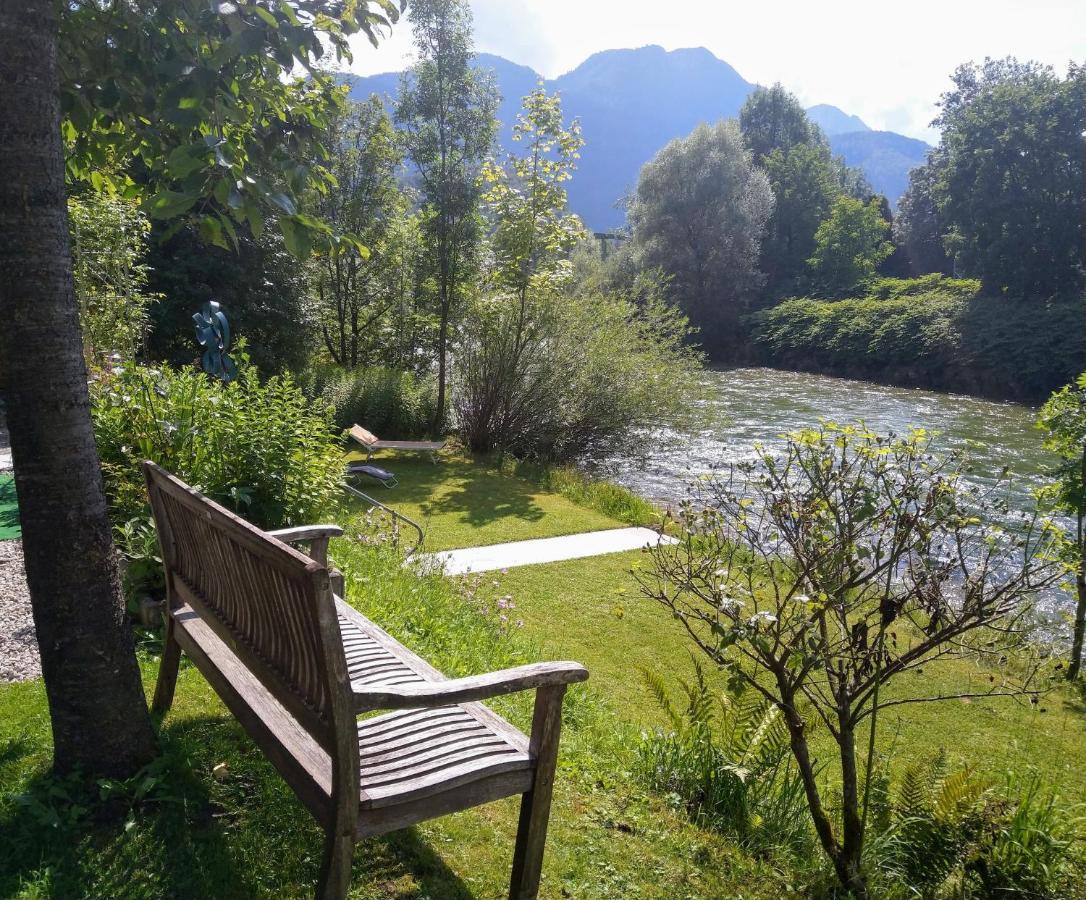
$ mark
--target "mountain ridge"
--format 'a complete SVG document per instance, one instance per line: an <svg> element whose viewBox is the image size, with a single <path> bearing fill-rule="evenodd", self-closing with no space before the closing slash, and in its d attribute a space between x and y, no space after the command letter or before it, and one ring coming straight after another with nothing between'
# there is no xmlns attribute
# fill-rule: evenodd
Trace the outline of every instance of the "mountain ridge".
<svg viewBox="0 0 1086 900"><path fill-rule="evenodd" d="M625 222L621 199L634 189L641 167L672 139L689 134L699 123L734 117L756 85L745 80L736 69L703 47L668 51L656 44L637 48L620 48L595 52L574 69L548 80L530 68L493 54L479 53L475 67L492 72L502 99L498 109L500 146L509 150L513 125L523 97L539 84L561 94L566 120L579 119L586 142L576 174L568 186L569 204L594 231L613 230ZM924 142L891 132L872 130L860 119L825 103L810 109L811 118L825 130L834 153L863 169L873 187L895 204L907 183L908 169L922 162L929 147ZM367 77L344 75L356 100L377 93L393 101L399 85L400 73L382 73Z"/></svg>

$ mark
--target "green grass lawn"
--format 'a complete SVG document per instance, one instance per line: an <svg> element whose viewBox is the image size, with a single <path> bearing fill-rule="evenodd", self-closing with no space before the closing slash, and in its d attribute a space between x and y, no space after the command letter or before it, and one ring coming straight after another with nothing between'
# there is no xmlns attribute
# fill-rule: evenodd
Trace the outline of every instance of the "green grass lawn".
<svg viewBox="0 0 1086 900"><path fill-rule="evenodd" d="M20 537L21 533L18 514L14 477L6 474L0 474L0 540L8 540Z"/></svg>
<svg viewBox="0 0 1086 900"><path fill-rule="evenodd" d="M777 898L807 896L804 879L781 861L755 860L726 840L690 824L682 810L647 792L631 772L639 733L662 719L638 672L642 665L673 677L688 677L692 669L687 640L662 608L640 597L631 570L642 554L627 553L518 569L459 582L407 572L391 557L342 539L332 553L348 576L348 599L452 676L547 658L575 658L590 667L591 681L572 690L567 701L562 751L541 896L548 898ZM163 725L164 766L146 802L100 807L69 820L56 784L44 778L49 760L48 720L41 682L0 688L0 897L303 897L312 891L322 842L317 827L193 668L183 668L174 709ZM375 494L427 523L429 550L469 546L612 527L647 516L645 508L618 494L588 488L574 478L516 478L495 468L452 457L437 465L402 455L380 461L399 475L401 488ZM1086 709L1080 699L1060 688L1036 708L1001 699L905 707L884 714L880 747L894 769L945 748L953 766L967 766L999 780L1009 770L1033 770L1068 803L1086 798ZM506 889L516 821L516 803L512 799L360 844L355 857L352 898L499 898ZM924 671L925 689L949 690L987 677L970 663L960 660ZM499 700L499 709L523 729L530 725L529 697ZM515 602L508 625L501 624L494 601L509 593ZM819 735L815 743L832 780L827 736ZM142 651L148 689L153 681L156 661Z"/></svg>
<svg viewBox="0 0 1086 900"><path fill-rule="evenodd" d="M369 479L358 479L359 487L378 500L419 523L426 533L425 551L437 551L564 535L620 527L624 524L613 517L576 503L526 478L516 476L495 466L444 453L435 466L426 455L386 452L373 456L374 463L393 472L400 482L396 488L388 489ZM354 453L352 459L365 459L364 453Z"/></svg>

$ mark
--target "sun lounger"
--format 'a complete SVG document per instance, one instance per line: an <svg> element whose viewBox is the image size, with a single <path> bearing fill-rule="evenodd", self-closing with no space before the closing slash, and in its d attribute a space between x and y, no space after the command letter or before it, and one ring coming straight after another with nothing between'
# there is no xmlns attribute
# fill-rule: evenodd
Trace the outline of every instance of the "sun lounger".
<svg viewBox="0 0 1086 900"><path fill-rule="evenodd" d="M349 431L349 436L367 450L367 459L375 452L381 450L415 451L428 453L432 461L436 463L436 453L444 448L444 442L419 441L388 441L382 440L367 430L356 424Z"/></svg>

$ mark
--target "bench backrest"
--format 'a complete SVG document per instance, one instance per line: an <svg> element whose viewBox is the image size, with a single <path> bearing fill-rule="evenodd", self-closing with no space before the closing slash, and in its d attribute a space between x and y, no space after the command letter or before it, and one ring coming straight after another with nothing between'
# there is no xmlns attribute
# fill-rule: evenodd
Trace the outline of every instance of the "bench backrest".
<svg viewBox="0 0 1086 900"><path fill-rule="evenodd" d="M167 577L171 605L188 604L223 639L246 667L312 736L331 752L335 741L336 720L350 703L345 659L326 568L209 500L154 463L146 462L144 466Z"/></svg>

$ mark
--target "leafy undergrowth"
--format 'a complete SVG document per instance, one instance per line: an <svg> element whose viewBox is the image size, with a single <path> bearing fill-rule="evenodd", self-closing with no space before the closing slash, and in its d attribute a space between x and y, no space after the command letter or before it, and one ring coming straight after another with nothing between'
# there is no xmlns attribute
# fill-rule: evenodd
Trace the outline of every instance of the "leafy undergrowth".
<svg viewBox="0 0 1086 900"><path fill-rule="evenodd" d="M322 847L319 829L195 670L184 665L175 704L162 729L163 758L131 785L89 785L48 779L49 733L44 691L40 682L0 687L0 897L307 897L312 891ZM716 836L689 825L681 813L643 792L630 773L632 739L599 694L587 685L570 692L544 877L543 897L771 897L787 892L787 882L771 864L754 860ZM361 609L451 674L483 671L540 657L524 630L499 620L499 588L490 581L460 589L436 576L420 578L401 569L394 555L343 541L335 556L350 574L349 597ZM507 885L517 814L516 800L511 799L360 844L355 855L352 898L486 898L503 896ZM530 720L530 699L522 696L501 703L501 710L524 729ZM142 664L149 688L157 666L149 656Z"/></svg>

